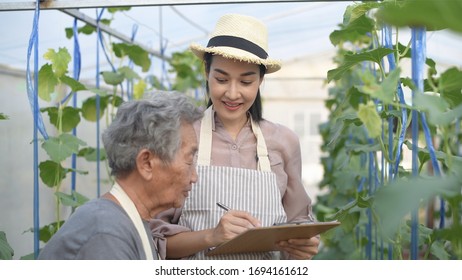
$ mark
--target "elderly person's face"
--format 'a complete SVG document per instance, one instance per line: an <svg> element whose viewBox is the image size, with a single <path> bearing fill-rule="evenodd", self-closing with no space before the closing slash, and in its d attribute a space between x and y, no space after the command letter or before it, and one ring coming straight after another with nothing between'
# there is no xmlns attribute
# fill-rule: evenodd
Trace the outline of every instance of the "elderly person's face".
<svg viewBox="0 0 462 280"><path fill-rule="evenodd" d="M182 206L191 188L192 184L197 181L196 165L195 163L198 146L196 134L192 125L183 123L180 130L181 136L181 144L179 150L171 163L167 165L160 161L156 161L157 168L154 169L154 179L152 183L156 186L150 190L151 199L156 200L160 207L172 208L171 207L177 208Z"/></svg>

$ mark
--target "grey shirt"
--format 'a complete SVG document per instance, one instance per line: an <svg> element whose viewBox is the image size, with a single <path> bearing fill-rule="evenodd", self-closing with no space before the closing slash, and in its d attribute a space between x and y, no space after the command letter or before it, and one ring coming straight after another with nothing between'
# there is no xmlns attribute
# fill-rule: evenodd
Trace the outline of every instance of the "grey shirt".
<svg viewBox="0 0 462 280"><path fill-rule="evenodd" d="M95 260L140 260L146 258L141 239L133 223L122 207L112 201L102 198L98 198L90 201L79 207L69 218L63 225L58 232L54 234L39 254L39 259L72 260L82 259ZM145 229L150 237L151 235L148 223L144 222ZM154 246L151 238L151 250Z"/></svg>

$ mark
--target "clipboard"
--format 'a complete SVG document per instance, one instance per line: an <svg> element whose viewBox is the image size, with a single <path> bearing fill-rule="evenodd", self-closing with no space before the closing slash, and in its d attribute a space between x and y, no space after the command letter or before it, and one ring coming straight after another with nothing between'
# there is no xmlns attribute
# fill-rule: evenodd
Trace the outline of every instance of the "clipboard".
<svg viewBox="0 0 462 280"><path fill-rule="evenodd" d="M288 224L266 227L262 227L250 229L238 235L234 238L219 245L205 254L207 256L211 256L225 254L256 252L264 252L277 250L275 244L279 241L295 238L310 238L316 235L324 232L341 224L337 221L333 221L331 222L318 222L302 224Z"/></svg>

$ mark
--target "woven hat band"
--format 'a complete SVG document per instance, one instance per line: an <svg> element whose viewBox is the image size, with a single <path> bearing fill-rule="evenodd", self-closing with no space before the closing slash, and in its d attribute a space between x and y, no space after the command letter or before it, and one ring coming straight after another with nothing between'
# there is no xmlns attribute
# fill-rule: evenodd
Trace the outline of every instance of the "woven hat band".
<svg viewBox="0 0 462 280"><path fill-rule="evenodd" d="M262 59L267 59L268 55L266 51L262 48L256 44L252 42L240 37L230 36L217 36L210 39L208 43L207 47L231 47L247 51L257 56Z"/></svg>

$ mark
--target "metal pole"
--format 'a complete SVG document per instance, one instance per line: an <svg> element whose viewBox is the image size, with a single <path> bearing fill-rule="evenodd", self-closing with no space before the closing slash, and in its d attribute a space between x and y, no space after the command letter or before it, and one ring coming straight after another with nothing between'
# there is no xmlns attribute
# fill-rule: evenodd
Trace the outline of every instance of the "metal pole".
<svg viewBox="0 0 462 280"><path fill-rule="evenodd" d="M119 7L128 6L132 7L139 6L188 5L211 4L233 4L260 3L305 2L329 2L329 0L249 0L251 1L243 0L236 0L232 1L220 0L194 0L190 1L182 0L132 0L128 1L120 0L81 0L77 1L73 0L43 0L40 4L40 10L58 9L81 8L115 7ZM35 10L35 1L24 1L22 2L8 2L0 3L0 11L27 10Z"/></svg>

